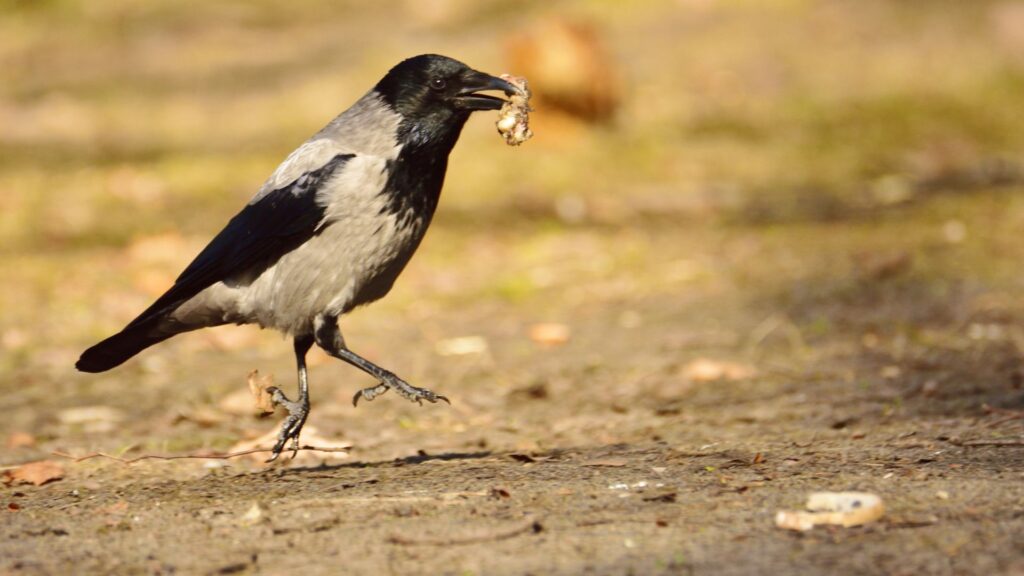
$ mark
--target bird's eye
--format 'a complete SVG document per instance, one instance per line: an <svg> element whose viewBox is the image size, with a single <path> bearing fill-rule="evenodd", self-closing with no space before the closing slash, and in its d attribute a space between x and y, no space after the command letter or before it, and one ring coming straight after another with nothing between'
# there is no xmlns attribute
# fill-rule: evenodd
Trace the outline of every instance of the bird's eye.
<svg viewBox="0 0 1024 576"><path fill-rule="evenodd" d="M435 90L443 90L447 84L445 79L441 78L435 78L430 81L430 87Z"/></svg>

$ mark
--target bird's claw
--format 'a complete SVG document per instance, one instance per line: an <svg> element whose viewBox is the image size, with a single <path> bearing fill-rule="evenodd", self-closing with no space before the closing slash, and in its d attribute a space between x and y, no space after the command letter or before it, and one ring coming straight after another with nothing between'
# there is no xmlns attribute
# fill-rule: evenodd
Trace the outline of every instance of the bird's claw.
<svg viewBox="0 0 1024 576"><path fill-rule="evenodd" d="M353 406L357 406L360 399L364 399L367 401L371 401L378 396L386 392L390 387L382 383L375 386L368 387L360 390L353 396Z"/></svg>
<svg viewBox="0 0 1024 576"><path fill-rule="evenodd" d="M443 401L448 404L451 404L448 398L442 395L437 394L428 389L415 387L407 384L403 387L397 387L397 392L409 400L413 401L422 406L423 399L431 403L435 403L439 401Z"/></svg>
<svg viewBox="0 0 1024 576"><path fill-rule="evenodd" d="M308 401L293 402L289 400L281 390L276 387L271 387L266 390L271 393L272 402L275 406L280 405L284 407L289 411L289 415L282 425L277 441L272 450L271 457L265 461L269 463L277 460L287 443L291 442L290 448L292 452L291 458L295 458L299 449L299 436L308 416L309 408Z"/></svg>
<svg viewBox="0 0 1024 576"><path fill-rule="evenodd" d="M357 406L360 399L371 401L378 396L393 388L405 398L422 406L422 401L425 400L431 403L442 401L450 405L451 403L447 397L437 394L430 390L413 386L396 377L393 382L383 382L374 386L368 387L358 391L353 398L353 405Z"/></svg>

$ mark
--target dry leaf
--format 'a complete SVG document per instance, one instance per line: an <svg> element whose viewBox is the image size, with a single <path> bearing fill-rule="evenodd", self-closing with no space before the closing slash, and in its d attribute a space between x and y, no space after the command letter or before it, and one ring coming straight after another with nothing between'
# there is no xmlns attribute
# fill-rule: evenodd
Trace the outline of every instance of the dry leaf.
<svg viewBox="0 0 1024 576"><path fill-rule="evenodd" d="M441 340L436 343L435 348L438 355L445 356L455 356L462 355L479 354L487 352L488 346L487 340L481 336L465 336Z"/></svg>
<svg viewBox="0 0 1024 576"><path fill-rule="evenodd" d="M529 334L530 339L539 344L550 346L555 346L564 344L570 339L571 331L567 325L558 323L539 323L530 327Z"/></svg>
<svg viewBox="0 0 1024 576"><path fill-rule="evenodd" d="M754 376L756 372L754 368L750 366L732 362L714 360L706 358L700 358L689 363L683 370L684 377L693 382L710 382L724 380L734 381L748 379Z"/></svg>
<svg viewBox="0 0 1024 576"><path fill-rule="evenodd" d="M102 406L85 406L61 410L58 414L58 419L62 424L72 426L82 426L85 432L96 433L101 433L113 431L119 422L124 420L124 413L116 408L100 405Z"/></svg>
<svg viewBox="0 0 1024 576"><path fill-rule="evenodd" d="M607 50L603 30L589 22L561 17L542 19L526 27L518 27L519 31L507 39L507 54L511 69L533 79L539 106L559 110L583 121L599 122L611 119L621 100L621 83L615 60Z"/></svg>
<svg viewBox="0 0 1024 576"><path fill-rule="evenodd" d="M988 9L992 35L1001 49L1019 62L1024 62L1024 4L1010 0L996 3Z"/></svg>
<svg viewBox="0 0 1024 576"><path fill-rule="evenodd" d="M610 458L608 459L602 459L583 462L581 465L588 467L622 467L627 465L628 461L621 459Z"/></svg>
<svg viewBox="0 0 1024 576"><path fill-rule="evenodd" d="M177 265L182 261L183 253L188 253L189 247L181 235L174 232L137 238L127 247L127 255L133 262L141 264L170 264Z"/></svg>
<svg viewBox="0 0 1024 576"><path fill-rule="evenodd" d="M97 511L99 515L103 518L104 525L111 527L115 527L120 525L125 521L128 510L128 502L121 500L113 504L102 508Z"/></svg>
<svg viewBox="0 0 1024 576"><path fill-rule="evenodd" d="M15 449L25 447L31 447L35 445L36 441L35 437L31 434L24 432L14 432L8 436L6 444L8 449Z"/></svg>
<svg viewBox="0 0 1024 576"><path fill-rule="evenodd" d="M898 366L884 366L881 371L881 376L886 379L890 380L899 378L902 373L902 369Z"/></svg>
<svg viewBox="0 0 1024 576"><path fill-rule="evenodd" d="M168 289L174 282L174 276L171 272L163 270L147 269L141 269L133 272L133 286L141 292L151 297L157 297Z"/></svg>
<svg viewBox="0 0 1024 576"><path fill-rule="evenodd" d="M4 483L8 485L29 484L40 486L49 482L61 479L64 475L64 468L62 464L54 461L38 461L25 464L14 469L5 471L4 474Z"/></svg>
<svg viewBox="0 0 1024 576"><path fill-rule="evenodd" d="M267 415L273 413L275 408L272 399L272 395L268 390L273 384L273 375L268 375L262 378L259 374L258 370L253 370L248 377L248 386L254 400L257 412L261 415Z"/></svg>
<svg viewBox="0 0 1024 576"><path fill-rule="evenodd" d="M507 499L511 497L510 493L507 489L499 487L492 487L489 492L490 497L494 499Z"/></svg>
<svg viewBox="0 0 1024 576"><path fill-rule="evenodd" d="M237 520L237 524L244 527L253 526L266 519L266 515L264 510L259 504L254 502L250 508Z"/></svg>

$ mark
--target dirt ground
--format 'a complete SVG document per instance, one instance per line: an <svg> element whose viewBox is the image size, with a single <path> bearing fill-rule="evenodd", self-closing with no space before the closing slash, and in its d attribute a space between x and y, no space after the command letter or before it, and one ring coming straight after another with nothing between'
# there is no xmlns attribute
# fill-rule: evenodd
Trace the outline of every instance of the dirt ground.
<svg viewBox="0 0 1024 576"><path fill-rule="evenodd" d="M348 453L306 451L270 466L255 458L118 461L113 458L222 454L275 430L283 415L257 418L245 382L254 369L291 393L295 374L288 341L252 327L224 327L174 338L111 372L89 376L72 370L80 350L122 326L158 294L288 151L373 81L392 58L426 44L501 73L496 32L553 12L532 4L513 14L492 3L442 2L451 26L398 2L411 16L396 22L387 11L308 0L286 14L274 3L147 4L62 2L19 5L0 26L0 116L0 253L6 282L0 283L0 388L5 408L0 423L0 574L1024 574L1024 120L1019 105L1024 80L1023 19L1014 2L939 3L837 2L649 2L623 12L613 3L563 3L557 11L594 22L630 83L614 123L595 126L539 108L534 141L511 151L494 135L490 119L471 120L455 153L438 216L417 256L387 298L342 320L352 349L452 401L419 407L391 393L353 408L351 396L372 380L316 351L310 353L312 412L302 442L318 447L352 445ZM883 498L887 514L874 524L793 532L775 527L776 511L800 509L811 492L869 491ZM61 476L38 486L12 479L23 463L59 462ZM368 50L365 30L386 25L392 34Z"/></svg>
<svg viewBox="0 0 1024 576"><path fill-rule="evenodd" d="M3 569L13 573L296 573L546 574L551 573L763 573L1012 574L1024 569L1024 447L969 445L971 441L1021 438L1021 423L996 410L1022 410L1019 303L955 282L937 290L917 284L915 273L884 283L844 276L776 279L777 293L753 294L740 284L773 285L768 275L794 254L825 266L836 246L801 246L801 234L785 234L749 255L749 240L764 231L696 234L654 228L644 235L669 263L703 241L721 251L727 280L685 280L672 273L664 290L636 300L621 296L558 307L573 336L561 347L539 347L524 337L528 322L521 305L463 305L423 322L395 308L358 313L349 342L450 397L453 405L414 406L390 394L354 409L346 400L366 380L352 369L319 359L312 373L314 409L310 422L320 436L353 442L348 459L323 461L305 453L288 467L241 461L145 461L130 465L96 459L66 464L67 478L43 485L4 488L5 517L0 544ZM180 367L137 365L60 394L36 388L11 392L46 416L33 429L46 447L84 456L92 446L129 457L145 453L180 453L273 428L275 422L217 412L215 397L243 387L249 368L272 368L282 383L290 377L287 343L270 336L267 361L247 361L239 347L215 352L201 335L190 335L159 357ZM809 491L860 490L880 494L889 510L882 521L867 526L794 533L773 527L776 510L800 508ZM63 406L112 406L121 420L94 433L54 419ZM441 357L432 350L426 328L437 333L480 336L489 344L485 353ZM903 217L884 224L828 225L829 236L838 244L901 224ZM616 245L634 232L579 230L552 239L563 249L587 238ZM616 290L592 279L581 284L570 274L555 292ZM7 453L9 462L46 455L38 446ZM913 324L913 335L890 328ZM242 338L256 331L231 327Z"/></svg>

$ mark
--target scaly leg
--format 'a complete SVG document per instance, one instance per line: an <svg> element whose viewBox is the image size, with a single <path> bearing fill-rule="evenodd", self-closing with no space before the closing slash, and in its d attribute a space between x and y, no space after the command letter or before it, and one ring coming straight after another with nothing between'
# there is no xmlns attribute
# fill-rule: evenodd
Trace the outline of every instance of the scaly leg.
<svg viewBox="0 0 1024 576"><path fill-rule="evenodd" d="M360 398L370 401L390 389L394 389L400 394L409 400L422 404L423 400L433 403L443 401L450 404L448 399L429 390L413 386L403 380L393 373L361 357L347 348L337 323L337 318L317 318L316 327L316 343L330 355L346 362L362 370L377 379L380 384L358 391L353 398L353 404L357 405Z"/></svg>
<svg viewBox="0 0 1024 576"><path fill-rule="evenodd" d="M291 440L292 457L294 458L299 448L299 435L306 421L310 408L307 372L305 357L314 342L314 337L310 335L304 335L295 337L294 344L298 374L299 398L294 402L289 400L283 392L276 387L268 388L274 404L283 406L288 410L289 415L284 422L268 463L277 459L287 442Z"/></svg>

